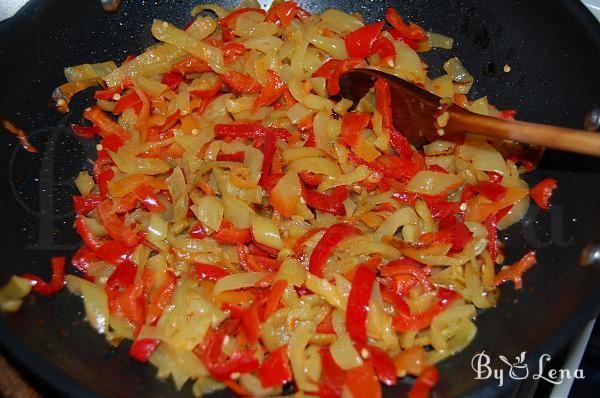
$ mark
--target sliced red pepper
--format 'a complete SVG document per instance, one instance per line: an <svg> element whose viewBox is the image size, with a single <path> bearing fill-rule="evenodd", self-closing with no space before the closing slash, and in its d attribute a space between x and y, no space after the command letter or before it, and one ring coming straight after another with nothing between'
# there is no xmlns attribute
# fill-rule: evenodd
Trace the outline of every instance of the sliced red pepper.
<svg viewBox="0 0 600 398"><path fill-rule="evenodd" d="M277 309L279 306L280 301L284 294L287 286L287 280L279 280L272 285L271 290L267 298L266 304L264 309L263 318L265 320L269 318Z"/></svg>
<svg viewBox="0 0 600 398"><path fill-rule="evenodd" d="M213 234L212 237L220 243L225 244L243 244L248 243L252 241L252 235L250 229L242 229L242 230L234 228L232 223L227 220L223 220L221 224L220 230Z"/></svg>
<svg viewBox="0 0 600 398"><path fill-rule="evenodd" d="M129 108L133 108L138 115L141 110L142 105L142 101L136 92L133 90L126 95L121 97L117 102L113 110L113 114L119 114Z"/></svg>
<svg viewBox="0 0 600 398"><path fill-rule="evenodd" d="M165 275L165 280L157 289L148 300L147 319L147 323L150 325L155 325L158 320L162 315L166 307L171 301L177 285L177 278L172 271L167 271Z"/></svg>
<svg viewBox="0 0 600 398"><path fill-rule="evenodd" d="M190 228L188 232L188 236L194 239L201 239L205 238L209 236L205 227L200 223L196 223L191 227Z"/></svg>
<svg viewBox="0 0 600 398"><path fill-rule="evenodd" d="M352 284L350 293L348 297L346 323L346 329L353 340L359 343L367 344L367 334L366 327L369 302L373 285L375 281L376 274L374 270L366 266L359 266L356 271Z"/></svg>
<svg viewBox="0 0 600 398"><path fill-rule="evenodd" d="M195 73L209 72L213 69L204 61L200 59L193 57L189 57L173 65L172 70L177 72L183 75Z"/></svg>
<svg viewBox="0 0 600 398"><path fill-rule="evenodd" d="M500 271L496 275L494 279L494 285L498 286L503 283L508 281L512 281L516 289L522 289L522 279L523 273L535 265L537 260L535 251L530 251L518 261L514 264L510 266L506 266L502 267Z"/></svg>
<svg viewBox="0 0 600 398"><path fill-rule="evenodd" d="M459 213L460 209L460 203L456 202L439 201L430 203L426 200L431 214L433 218L437 221L452 215Z"/></svg>
<svg viewBox="0 0 600 398"><path fill-rule="evenodd" d="M99 260L98 256L90 249L84 245L79 248L73 255L71 259L71 265L76 269L80 271L86 275L88 270L92 263Z"/></svg>
<svg viewBox="0 0 600 398"><path fill-rule="evenodd" d="M298 173L298 174L300 178L305 184L313 186L317 186L322 183L323 179L321 175L303 170Z"/></svg>
<svg viewBox="0 0 600 398"><path fill-rule="evenodd" d="M329 257L337 246L345 239L351 236L358 235L362 232L357 228L348 224L341 223L330 226L314 248L309 261L309 271L313 274L319 277L322 277L324 267Z"/></svg>
<svg viewBox="0 0 600 398"><path fill-rule="evenodd" d="M73 202L74 208L76 213L82 215L86 215L95 209L103 200L102 196L94 194L89 194L85 196L73 195Z"/></svg>
<svg viewBox="0 0 600 398"><path fill-rule="evenodd" d="M298 8L296 3L292 1L286 1L271 7L268 12L265 18L265 22L279 22L279 25L283 28L287 27L295 17L298 11Z"/></svg>
<svg viewBox="0 0 600 398"><path fill-rule="evenodd" d="M550 200L554 190L557 188L557 181L552 178L545 178L530 189L530 196L541 209L545 210L549 210L550 206Z"/></svg>
<svg viewBox="0 0 600 398"><path fill-rule="evenodd" d="M373 365L376 374L380 382L384 383L385 385L390 386L397 384L397 372L396 367L393 361L389 355L384 351L376 347L367 345L366 348L369 353L369 358Z"/></svg>
<svg viewBox="0 0 600 398"><path fill-rule="evenodd" d="M323 347L320 351L322 366L322 374L321 381L319 385L318 395L322 398L338 398L342 396L343 388L345 384L345 373L337 364L333 358L328 347Z"/></svg>
<svg viewBox="0 0 600 398"><path fill-rule="evenodd" d="M115 174L115 172L110 168L102 172L98 175L97 182L100 194L102 197L106 197L108 193L108 185L110 181L114 178Z"/></svg>
<svg viewBox="0 0 600 398"><path fill-rule="evenodd" d="M328 195L312 190L304 190L304 197L307 205L312 208L338 216L344 216L346 213L344 202L348 196L348 190L343 186L337 186L332 190L332 194Z"/></svg>
<svg viewBox="0 0 600 398"><path fill-rule="evenodd" d="M481 194L487 198L492 201L497 201L503 198L506 194L507 188L499 183L495 182L489 182L483 181L485 182L480 182L472 186L471 189Z"/></svg>
<svg viewBox="0 0 600 398"><path fill-rule="evenodd" d="M243 151L238 151L240 152L235 152L230 154L220 153L217 156L217 161L222 161L243 162L245 157L245 152Z"/></svg>
<svg viewBox="0 0 600 398"><path fill-rule="evenodd" d="M32 290L37 293L46 296L56 293L62 289L64 285L64 277L66 261L66 257L52 257L51 260L52 274L50 282L46 282L36 275L28 274L23 275L23 278L28 279L34 282Z"/></svg>
<svg viewBox="0 0 600 398"><path fill-rule="evenodd" d="M231 42L223 45L222 49L223 53L224 60L226 64L230 63L239 58L243 56L247 50L245 46L241 43L237 42Z"/></svg>
<svg viewBox="0 0 600 398"><path fill-rule="evenodd" d="M103 90L97 90L94 95L95 100L103 100L108 101L113 100L115 94L121 94L122 90L123 90L121 86L119 85L120 86L109 87Z"/></svg>
<svg viewBox="0 0 600 398"><path fill-rule="evenodd" d="M213 335L207 339L203 353L201 357L207 369L212 377L219 381L231 380L231 374L235 372L242 374L252 372L259 368L259 361L249 349L244 351L238 350L234 351L227 359L223 359L222 347L225 337L232 334L238 328L239 320L226 320L220 325L218 330Z"/></svg>
<svg viewBox="0 0 600 398"><path fill-rule="evenodd" d="M166 85L172 90L176 90L179 86L184 80L184 76L180 73L176 72L167 72L162 76L161 83L165 84Z"/></svg>
<svg viewBox="0 0 600 398"><path fill-rule="evenodd" d="M287 353L287 345L284 345L271 352L263 362L257 373L258 376L263 387L266 388L277 386L281 386L291 381L293 377Z"/></svg>
<svg viewBox="0 0 600 398"><path fill-rule="evenodd" d="M407 182L416 174L420 171L420 166L411 159L407 160L398 156L390 155L382 155L375 160L366 164L369 169L373 170L385 176L398 180Z"/></svg>
<svg viewBox="0 0 600 398"><path fill-rule="evenodd" d="M118 265L130 259L134 248L127 247L122 243L118 241L109 240L103 244L95 252L99 258L109 263L114 265Z"/></svg>
<svg viewBox="0 0 600 398"><path fill-rule="evenodd" d="M103 148L104 148L111 151L116 152L120 147L124 145L125 141L119 136L114 134L112 134L99 141Z"/></svg>
<svg viewBox="0 0 600 398"><path fill-rule="evenodd" d="M241 319L242 316L244 311L241 306L231 303L225 302L221 304L221 310L225 311L229 311L229 317L232 319Z"/></svg>
<svg viewBox="0 0 600 398"><path fill-rule="evenodd" d="M230 139L231 140L239 138L248 138L252 139L265 137L267 135L267 131L271 131L276 137L281 139L286 140L290 137L290 133L286 129L280 128L266 128L259 123L254 123L240 122L242 123L220 124L215 125L214 130L215 136L218 138Z"/></svg>
<svg viewBox="0 0 600 398"><path fill-rule="evenodd" d="M347 71L354 68L367 66L364 59L350 58L343 61L335 59L331 59L324 64L312 74L312 77L324 77L327 81L327 88L328 94L333 96L339 94L341 90L339 83L339 79L342 74Z"/></svg>
<svg viewBox="0 0 600 398"><path fill-rule="evenodd" d="M443 288L438 289L438 299L433 302L427 310L417 314L410 314L409 305L397 307L398 315L393 319L393 323L395 330L400 332L417 331L429 327L434 317L442 311L455 300L460 297L457 293L451 290Z"/></svg>
<svg viewBox="0 0 600 398"><path fill-rule="evenodd" d="M114 134L118 136L125 142L129 140L130 136L128 132L114 121L113 119L104 112L97 106L92 106L84 111L83 115L85 119L90 120L100 131L100 135L104 138L110 135Z"/></svg>
<svg viewBox="0 0 600 398"><path fill-rule="evenodd" d="M74 134L79 137L86 139L90 139L94 137L96 135L100 133L100 131L98 127L94 126L86 126L74 124L70 124L70 126Z"/></svg>
<svg viewBox="0 0 600 398"><path fill-rule="evenodd" d="M239 8L231 12L226 16L218 21L219 26L223 27L224 26L228 26L238 18L242 14L250 12L254 12L258 13L262 15L266 15L266 12L262 9L250 7L244 8Z"/></svg>
<svg viewBox="0 0 600 398"><path fill-rule="evenodd" d="M440 231L447 231L451 234L452 250L459 252L463 250L466 245L472 240L472 233L464 223L459 220L454 216L449 216L444 218L440 221L439 228Z"/></svg>
<svg viewBox="0 0 600 398"><path fill-rule="evenodd" d="M199 98L204 99L209 99L214 97L218 94L221 89L223 85L223 81L221 77L217 77L212 87L205 89L198 89L190 91L191 94Z"/></svg>
<svg viewBox="0 0 600 398"><path fill-rule="evenodd" d="M197 278L200 280L205 280L216 281L230 274L230 272L223 268L213 265L201 263L196 262L198 263L194 263L192 271L191 270L192 277Z"/></svg>
<svg viewBox="0 0 600 398"><path fill-rule="evenodd" d="M235 71L230 71L221 75L221 77L226 84L230 87L232 91L239 93L260 93L262 88L259 82L254 79L247 74Z"/></svg>
<svg viewBox="0 0 600 398"><path fill-rule="evenodd" d="M262 87L260 94L255 101L253 105L253 110L256 111L259 107L263 106L267 106L272 104L280 98L286 90L286 86L280 78L278 73L270 69L266 73L266 82L264 87Z"/></svg>
<svg viewBox="0 0 600 398"><path fill-rule="evenodd" d="M408 393L408 398L428 398L430 395L431 388L437 384L439 380L439 375L437 369L431 365L426 365L423 369L416 380Z"/></svg>
<svg viewBox="0 0 600 398"><path fill-rule="evenodd" d="M345 44L349 57L360 58L365 58L370 52L378 38L385 23L383 22L378 22L373 24L364 26L348 34L345 39Z"/></svg>
<svg viewBox="0 0 600 398"><path fill-rule="evenodd" d="M389 23L401 36L417 42L427 40L427 36L424 30L419 26L411 22L407 25L402 18L394 8L390 7L386 12L386 19Z"/></svg>
<svg viewBox="0 0 600 398"><path fill-rule="evenodd" d="M96 251L101 247L104 241L93 234L89 229L85 220L83 216L77 216L75 223L76 230L77 232L84 242L85 245L92 250Z"/></svg>
<svg viewBox="0 0 600 398"><path fill-rule="evenodd" d="M379 268L382 276L410 275L428 291L432 289L433 287L432 283L428 280L431 270L423 265L414 260L405 257L405 258L394 260Z"/></svg>
<svg viewBox="0 0 600 398"><path fill-rule="evenodd" d="M129 353L130 356L138 361L143 363L147 362L149 358L152 354L158 347L160 343L159 339L146 338L140 339L134 341L130 348Z"/></svg>
<svg viewBox="0 0 600 398"><path fill-rule="evenodd" d="M111 238L121 242L127 246L131 247L138 243L140 239L133 231L126 226L124 224L115 213L112 208L112 204L109 198L98 205L97 210L101 220L108 234Z"/></svg>
<svg viewBox="0 0 600 398"><path fill-rule="evenodd" d="M394 57L396 54L396 50L392 42L388 39L384 37L379 37L374 44L371 49L370 54L378 54L381 60L390 57Z"/></svg>
<svg viewBox="0 0 600 398"><path fill-rule="evenodd" d="M346 371L345 377L346 385L350 391L353 397L358 397L381 398L382 395L381 386L378 381L371 361L365 361L362 366Z"/></svg>
<svg viewBox="0 0 600 398"><path fill-rule="evenodd" d="M360 133L363 129L367 127L370 122L370 116L368 113L358 112L349 112L344 115L342 120L341 131L341 137L343 142L349 146L353 147L357 144Z"/></svg>
<svg viewBox="0 0 600 398"><path fill-rule="evenodd" d="M158 198L151 187L146 184L142 184L135 187L134 193L137 198L148 211L158 213L164 212L166 209L162 202Z"/></svg>

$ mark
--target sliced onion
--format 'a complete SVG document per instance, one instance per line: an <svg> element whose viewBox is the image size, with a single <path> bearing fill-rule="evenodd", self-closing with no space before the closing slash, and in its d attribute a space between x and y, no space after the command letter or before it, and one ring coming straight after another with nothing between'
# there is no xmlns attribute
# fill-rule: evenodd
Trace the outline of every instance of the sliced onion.
<svg viewBox="0 0 600 398"><path fill-rule="evenodd" d="M302 187L297 172L290 170L279 180L271 192L269 198L269 200L274 209L276 210L286 217L291 217L295 212L297 203L302 195Z"/></svg>
<svg viewBox="0 0 600 398"><path fill-rule="evenodd" d="M318 191L322 192L337 186L344 186L349 185L351 186L368 178L372 173L368 167L364 165L360 165L350 172L336 177L329 177L318 186Z"/></svg>
<svg viewBox="0 0 600 398"><path fill-rule="evenodd" d="M273 221L269 218L268 218L254 214L251 215L252 233L255 240L259 243L277 249L282 249L282 243L279 230Z"/></svg>
<svg viewBox="0 0 600 398"><path fill-rule="evenodd" d="M410 224L416 225L418 223L419 219L414 209L410 207L405 207L397 210L385 219L376 231L377 235L382 236L393 236L400 227Z"/></svg>
<svg viewBox="0 0 600 398"><path fill-rule="evenodd" d="M475 80L469 73L458 58L454 57L444 63L443 68L448 74L452 76L452 79L456 82L465 84L466 83L471 83Z"/></svg>
<svg viewBox="0 0 600 398"><path fill-rule="evenodd" d="M72 275L67 275L65 278L67 285L70 291L83 297L85 311L87 319L90 323L99 333L104 334L108 333L109 319L108 299L104 290L102 287L86 280Z"/></svg>
<svg viewBox="0 0 600 398"><path fill-rule="evenodd" d="M350 370L362 366L363 360L354 345L348 334L344 333L329 347L334 360L339 367L344 370Z"/></svg>
<svg viewBox="0 0 600 398"><path fill-rule="evenodd" d="M308 289L324 298L329 304L335 307L343 310L345 307L345 303L341 296L337 287L327 281L327 280L319 278L312 274L308 274L306 278L306 286Z"/></svg>
<svg viewBox="0 0 600 398"><path fill-rule="evenodd" d="M323 174L329 176L339 176L341 173L338 165L334 162L328 159L319 157L308 157L295 160L289 164L288 168L297 172L303 171L307 171L312 172L318 174Z"/></svg>
<svg viewBox="0 0 600 398"><path fill-rule="evenodd" d="M68 67L64 69L64 74L68 82L79 82L89 80L93 80L102 79L117 68L116 64L112 61L105 62L92 64L84 64Z"/></svg>
<svg viewBox="0 0 600 398"><path fill-rule="evenodd" d="M430 47L435 48L451 49L454 41L451 37L443 35L438 33L428 32L427 34L429 41Z"/></svg>
<svg viewBox="0 0 600 398"><path fill-rule="evenodd" d="M5 312L15 312L21 307L23 300L30 292L34 283L30 280L13 275L9 281L5 285L0 288L0 311Z"/></svg>
<svg viewBox="0 0 600 398"><path fill-rule="evenodd" d="M230 195L224 194L222 198L224 214L224 218L233 223L234 226L239 229L246 229L251 227L251 215L255 212L248 204Z"/></svg>
<svg viewBox="0 0 600 398"><path fill-rule="evenodd" d="M94 181L87 171L81 171L76 178L75 181L76 186L80 193L85 196L89 194L92 190L94 186Z"/></svg>
<svg viewBox="0 0 600 398"><path fill-rule="evenodd" d="M223 202L218 198L214 196L202 196L196 203L192 208L192 209L198 220L202 222L206 226L210 228L214 231L219 231L224 212Z"/></svg>

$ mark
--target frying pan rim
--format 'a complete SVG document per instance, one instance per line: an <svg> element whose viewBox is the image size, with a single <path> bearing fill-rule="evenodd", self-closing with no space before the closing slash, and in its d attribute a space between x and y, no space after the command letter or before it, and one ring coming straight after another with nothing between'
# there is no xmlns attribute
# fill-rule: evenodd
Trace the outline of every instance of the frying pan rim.
<svg viewBox="0 0 600 398"><path fill-rule="evenodd" d="M101 397L100 395L64 372L51 362L44 359L42 355L28 347L10 328L4 316L0 316L0 349L9 359L22 368L31 379L48 384L53 390L61 395L71 397ZM583 305L564 322L553 335L535 349L532 355L528 355L528 364L542 352L552 354L567 346L569 341L588 322L598 315L600 307L600 289L596 289L586 299ZM597 20L580 1L566 1L561 4L565 12L569 14L583 26L598 48L600 48L600 28ZM0 23L0 28L9 30L13 21L34 6L35 1L30 1L13 16ZM490 388L493 379L464 394L468 396L478 396L478 392L482 392ZM516 381L509 379L505 385L505 391L515 386Z"/></svg>

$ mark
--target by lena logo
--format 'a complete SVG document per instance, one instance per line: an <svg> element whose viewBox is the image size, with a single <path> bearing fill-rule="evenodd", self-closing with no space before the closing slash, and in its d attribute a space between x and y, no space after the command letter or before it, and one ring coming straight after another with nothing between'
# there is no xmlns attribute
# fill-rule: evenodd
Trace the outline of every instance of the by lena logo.
<svg viewBox="0 0 600 398"><path fill-rule="evenodd" d="M474 355L471 361L472 368L478 380L496 379L500 387L504 385L505 380L507 377L514 380L523 380L530 377L535 380L543 380L556 385L563 383L565 380L576 379L585 379L582 369L571 370L567 369L545 369L545 364L551 360L551 356L548 354L541 355L537 363L537 368L530 368L525 361L526 357L526 351L522 352L511 361L503 355L499 355L498 359L508 366L508 375L505 368L492 368L490 356L483 351Z"/></svg>

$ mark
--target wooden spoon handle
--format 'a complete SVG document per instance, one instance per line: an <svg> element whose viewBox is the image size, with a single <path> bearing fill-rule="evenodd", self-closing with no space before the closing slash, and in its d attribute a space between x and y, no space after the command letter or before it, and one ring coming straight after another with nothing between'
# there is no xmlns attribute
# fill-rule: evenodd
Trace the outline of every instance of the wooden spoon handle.
<svg viewBox="0 0 600 398"><path fill-rule="evenodd" d="M450 110L450 119L445 129L450 133L465 133L476 134L511 140L534 145L538 145L566 151L589 155L600 156L600 134L586 131L539 124L518 121L514 121L464 112L459 112Z"/></svg>

